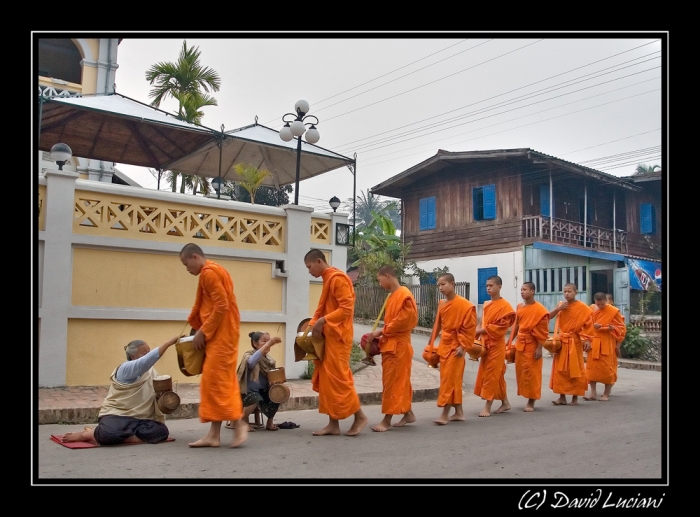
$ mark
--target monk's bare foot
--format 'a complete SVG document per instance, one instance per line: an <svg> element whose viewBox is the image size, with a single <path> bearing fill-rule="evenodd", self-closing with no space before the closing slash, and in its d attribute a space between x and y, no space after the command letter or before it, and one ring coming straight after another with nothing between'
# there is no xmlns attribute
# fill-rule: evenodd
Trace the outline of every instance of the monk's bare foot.
<svg viewBox="0 0 700 517"><path fill-rule="evenodd" d="M359 434L368 422L368 418L363 414L355 417L353 424L349 430L345 434L348 436L355 436Z"/></svg>
<svg viewBox="0 0 700 517"><path fill-rule="evenodd" d="M315 436L336 435L340 435L340 430L338 426L330 424L322 429L317 431L313 431L311 435Z"/></svg>
<svg viewBox="0 0 700 517"><path fill-rule="evenodd" d="M455 413L449 417L449 421L465 421L465 417L463 413L459 414Z"/></svg>
<svg viewBox="0 0 700 517"><path fill-rule="evenodd" d="M533 412L535 411L534 407L528 405L527 404L523 410L525 412Z"/></svg>
<svg viewBox="0 0 700 517"><path fill-rule="evenodd" d="M446 417L442 417L441 415L441 417L433 421L438 425L445 425L448 423L448 419Z"/></svg>
<svg viewBox="0 0 700 517"><path fill-rule="evenodd" d="M499 414L509 410L511 409L511 404L510 406L509 402L504 401L501 405L495 412L495 414Z"/></svg>
<svg viewBox="0 0 700 517"><path fill-rule="evenodd" d="M379 424L372 426L371 427L372 430L378 432L384 432L390 430L390 427L389 427L382 422L379 423Z"/></svg>
<svg viewBox="0 0 700 517"><path fill-rule="evenodd" d="M187 444L192 448L215 447L220 447L220 440L216 440L207 436L194 442Z"/></svg>
<svg viewBox="0 0 700 517"><path fill-rule="evenodd" d="M609 397L605 395L604 395L598 400L601 401L609 401Z"/></svg>
<svg viewBox="0 0 700 517"><path fill-rule="evenodd" d="M393 424L393 427L401 427L407 424L414 423L416 420L415 414L411 411L407 412L409 413L404 414L403 418L399 421L397 423Z"/></svg>
<svg viewBox="0 0 700 517"><path fill-rule="evenodd" d="M249 430L248 425L244 422L240 422L236 424L234 431L234 438L231 445L231 448L237 448L241 446L246 440L248 436Z"/></svg>
<svg viewBox="0 0 700 517"><path fill-rule="evenodd" d="M597 400L596 396L589 396L591 397L584 396L583 399L587 401L593 401Z"/></svg>
<svg viewBox="0 0 700 517"><path fill-rule="evenodd" d="M553 405L567 405L566 398L564 397L560 397L560 398L552 402Z"/></svg>
<svg viewBox="0 0 700 517"><path fill-rule="evenodd" d="M568 404L571 406L578 406L578 397L573 395L571 403Z"/></svg>

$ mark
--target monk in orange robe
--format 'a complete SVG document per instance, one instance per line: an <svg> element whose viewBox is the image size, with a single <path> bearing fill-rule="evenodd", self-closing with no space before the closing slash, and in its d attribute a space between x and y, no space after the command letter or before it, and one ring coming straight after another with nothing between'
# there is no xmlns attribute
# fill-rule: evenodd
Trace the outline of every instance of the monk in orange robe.
<svg viewBox="0 0 700 517"><path fill-rule="evenodd" d="M197 244L189 243L180 251L180 260L190 274L200 276L194 305L188 317L188 322L196 332L193 341L193 346L197 349L205 349L205 354L200 385L200 401L199 412L200 422L211 422L208 434L195 442L189 443L189 447L219 447L221 425L223 421L232 421L235 435L231 447L238 447L247 439L248 425L243 420L243 407L237 375L238 346L240 331L240 316L230 274L220 265L206 258L201 248Z"/></svg>
<svg viewBox="0 0 700 517"><path fill-rule="evenodd" d="M554 357L552 363L552 371L550 379L550 387L555 393L560 395L559 399L551 402L555 405L567 405L566 395L572 395L571 406L578 406L578 396L585 395L587 384L583 352L590 350L590 344L595 336L590 307L575 298L577 294L576 283L567 283L564 287L563 292L565 300L549 313L551 319L558 315L561 343L561 347Z"/></svg>
<svg viewBox="0 0 700 517"><path fill-rule="evenodd" d="M621 355L620 350L621 343L624 339L627 331L624 319L619 310L607 301L605 293L599 292L594 295L596 309L591 313L595 332L595 336L591 344L591 350L587 353L586 376L591 391L588 397L584 396L584 400L595 400L608 401L612 387L617 380L618 359ZM603 396L597 400L596 385L598 381L605 385Z"/></svg>
<svg viewBox="0 0 700 517"><path fill-rule="evenodd" d="M313 432L313 436L332 435L340 435L339 421L354 415L352 427L345 434L351 437L359 434L368 421L360 406L359 397L355 389L354 380L350 366L350 355L352 350L354 333L353 321L355 297L352 281L344 272L327 264L324 253L317 249L313 249L304 256L305 264L310 274L316 278L323 277L323 287L317 308L309 323L312 328L312 336L316 338L324 337L325 341L324 355L322 360L314 360L315 369L312 378L312 388L319 393L319 412L329 416L329 424L322 429Z"/></svg>
<svg viewBox="0 0 700 517"><path fill-rule="evenodd" d="M443 408L441 416L433 422L439 425L445 425L450 421L465 421L462 402L462 389L465 364L465 354L468 347L472 346L476 330L476 307L468 300L456 294L455 289L455 280L453 274L447 273L438 278L438 288L447 300L440 303L437 316L438 320L435 328L440 334L440 341L436 351L439 357L440 384L437 402L437 406ZM454 413L449 416L450 408L454 408Z"/></svg>
<svg viewBox="0 0 700 517"><path fill-rule="evenodd" d="M517 389L517 394L528 399L524 412L534 412L535 401L541 399L542 373L542 346L548 337L549 311L539 302L535 300L536 285L532 282L525 282L521 287L521 296L523 303L516 309L516 321L514 330L515 338L515 366Z"/></svg>
<svg viewBox="0 0 700 517"><path fill-rule="evenodd" d="M402 419L393 426L400 427L417 421L412 409L413 392L411 382L411 372L413 360L413 348L411 342L411 331L418 323L418 310L411 291L400 284L393 267L385 265L378 270L377 279L381 287L390 292L385 311L383 327L370 333L369 340L378 339L381 356L382 374L382 411L384 418L380 423L370 428L381 433L390 429L393 415L403 415Z"/></svg>
<svg viewBox="0 0 700 517"><path fill-rule="evenodd" d="M474 393L486 401L484 407L480 413L479 417L490 417L492 402L497 399L502 401L501 406L495 411L497 415L512 408L507 397L507 388L505 380L505 374L506 370L505 357L506 350L505 335L515 320L515 312L511 304L500 295L502 280L499 276L493 275L486 280L486 290L492 299L484 304L482 322L476 330L476 338L481 340L487 353L479 359L479 366L475 382Z"/></svg>

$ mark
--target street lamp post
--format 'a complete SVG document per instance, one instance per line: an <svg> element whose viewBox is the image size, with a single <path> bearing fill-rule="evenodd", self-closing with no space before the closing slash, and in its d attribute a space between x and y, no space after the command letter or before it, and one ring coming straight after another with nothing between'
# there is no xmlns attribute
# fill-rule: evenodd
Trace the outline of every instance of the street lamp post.
<svg viewBox="0 0 700 517"><path fill-rule="evenodd" d="M72 154L72 150L67 144L63 143L58 143L52 146L50 153L52 157L58 166L59 170L63 170L63 165L71 158Z"/></svg>
<svg viewBox="0 0 700 517"><path fill-rule="evenodd" d="M294 204L298 206L299 194L300 169L301 147L301 138L305 133L305 140L311 144L315 144L320 138L320 134L316 127L319 122L316 116L308 115L309 105L307 101L299 99L295 105L296 114L288 113L283 116L282 120L285 124L279 133L280 137L283 141L288 142L297 137L297 143L296 178L295 187L295 200ZM314 119L315 123L306 122L307 119ZM307 131L306 126L310 126Z"/></svg>

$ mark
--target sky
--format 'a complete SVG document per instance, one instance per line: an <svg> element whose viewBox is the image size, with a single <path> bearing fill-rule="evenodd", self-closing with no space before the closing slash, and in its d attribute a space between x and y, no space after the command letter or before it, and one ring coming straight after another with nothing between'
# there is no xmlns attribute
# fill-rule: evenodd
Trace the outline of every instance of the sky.
<svg viewBox="0 0 700 517"><path fill-rule="evenodd" d="M219 105L203 108L202 125L219 131L223 123L225 131L257 123L280 130L284 114L293 112L296 101L304 98L310 105L309 114L318 117L319 146L351 158L356 155L357 190L359 194L435 155L440 149L453 152L499 149L527 148L618 176L630 176L639 163L662 166L663 126L667 103L661 84L667 85L667 47L662 49L661 33L466 33L462 34L418 33L398 35L356 34L296 35L268 33L211 35L204 33L154 34L124 33L117 55L116 92L148 104L151 86L145 78L147 69L158 62L176 62L184 41L201 50L200 63L218 72L222 88L213 94ZM299 183L299 203L323 212L331 211L327 201L333 196L352 202L354 180L348 168L342 168ZM156 189L156 180L147 169L117 163L117 168L145 187ZM178 104L169 99L159 109L175 113Z"/></svg>

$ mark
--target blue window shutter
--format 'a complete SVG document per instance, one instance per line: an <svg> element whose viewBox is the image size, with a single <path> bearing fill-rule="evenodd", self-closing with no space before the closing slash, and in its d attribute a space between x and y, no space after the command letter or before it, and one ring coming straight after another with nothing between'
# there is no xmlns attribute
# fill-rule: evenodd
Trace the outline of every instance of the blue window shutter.
<svg viewBox="0 0 700 517"><path fill-rule="evenodd" d="M550 192L549 185L541 185L540 190L540 213L542 216L549 217L550 215Z"/></svg>
<svg viewBox="0 0 700 517"><path fill-rule="evenodd" d="M490 299L486 289L486 280L491 276L497 275L498 271L496 267L491 268L478 268L478 303L481 304Z"/></svg>
<svg viewBox="0 0 700 517"><path fill-rule="evenodd" d="M655 217L655 208L653 204L648 203L640 205L640 234L654 234L656 230Z"/></svg>
<svg viewBox="0 0 700 517"><path fill-rule="evenodd" d="M432 229L436 228L436 197L427 198L427 229Z"/></svg>
<svg viewBox="0 0 700 517"><path fill-rule="evenodd" d="M419 204L419 230L423 230L427 229L427 199L423 198L425 199L420 199Z"/></svg>
<svg viewBox="0 0 700 517"><path fill-rule="evenodd" d="M496 185L484 185L484 219L496 219Z"/></svg>

